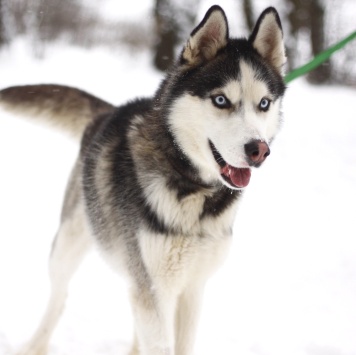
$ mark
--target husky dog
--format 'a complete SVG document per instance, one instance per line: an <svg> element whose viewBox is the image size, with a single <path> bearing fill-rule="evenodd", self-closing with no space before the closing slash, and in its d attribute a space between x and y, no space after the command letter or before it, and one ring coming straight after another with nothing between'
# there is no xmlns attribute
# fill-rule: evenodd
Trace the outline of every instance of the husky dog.
<svg viewBox="0 0 356 355"><path fill-rule="evenodd" d="M54 242L50 260L50 270L52 293L43 319L32 339L22 353L28 355L45 355L49 340L64 306L69 280L91 244L95 242L103 256L112 267L126 275L130 289L130 297L135 324L135 339L131 354L154 355L192 355L202 294L207 279L223 260L230 244L235 213L241 192L249 183L252 169L260 166L270 153L269 145L280 128L280 107L285 88L282 69L285 59L281 22L275 8L269 8L262 12L249 39L230 39L226 15L218 5L209 9L201 23L193 30L176 63L168 72L153 98L135 100L117 108L85 92L72 88L55 85L41 85L7 88L0 92L1 107L28 114L36 119L44 119L62 127L81 141L81 150L68 184L59 229Z"/></svg>

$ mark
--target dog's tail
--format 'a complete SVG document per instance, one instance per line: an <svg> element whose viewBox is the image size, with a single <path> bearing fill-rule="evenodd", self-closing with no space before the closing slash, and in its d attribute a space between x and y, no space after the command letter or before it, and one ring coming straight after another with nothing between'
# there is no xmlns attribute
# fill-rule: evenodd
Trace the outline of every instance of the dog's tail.
<svg viewBox="0 0 356 355"><path fill-rule="evenodd" d="M87 125L95 118L101 115L112 113L116 107L90 94L78 89L66 86L45 84L47 85L40 85L16 86L0 90L0 107L11 112L26 115L36 120L46 122L58 127L78 139L80 139Z"/></svg>

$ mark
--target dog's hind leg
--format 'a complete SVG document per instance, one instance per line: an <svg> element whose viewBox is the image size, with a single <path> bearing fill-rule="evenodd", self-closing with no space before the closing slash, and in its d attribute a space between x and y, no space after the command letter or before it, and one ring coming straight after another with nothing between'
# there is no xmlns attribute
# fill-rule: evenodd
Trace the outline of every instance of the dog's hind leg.
<svg viewBox="0 0 356 355"><path fill-rule="evenodd" d="M49 270L51 285L51 292L47 308L40 324L37 330L30 341L20 352L21 355L42 355L46 354L49 341L55 327L59 319L65 304L68 286L70 280L89 248L91 241L84 213L84 208L81 203L77 203L69 215L64 218L54 241L49 263Z"/></svg>

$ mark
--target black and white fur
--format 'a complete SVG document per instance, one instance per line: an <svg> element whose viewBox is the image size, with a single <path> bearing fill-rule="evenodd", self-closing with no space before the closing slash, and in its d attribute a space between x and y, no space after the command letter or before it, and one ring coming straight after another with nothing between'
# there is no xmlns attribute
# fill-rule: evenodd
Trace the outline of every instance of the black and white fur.
<svg viewBox="0 0 356 355"><path fill-rule="evenodd" d="M0 91L0 103L2 107L26 113L35 118L51 121L81 140L81 151L69 181L64 203L60 226L54 242L50 260L50 272L52 283L52 294L42 321L27 347L22 351L22 355L42 355L46 353L49 341L64 306L69 281L86 252L94 242L98 246L103 256L114 269L127 275L136 335L131 355L192 355L203 289L207 279L223 260L231 242L233 221L241 192L250 180L251 168L260 166L270 153L269 145L280 128L280 105L285 89L282 76L285 57L281 24L276 10L270 7L262 13L249 39L230 39L226 15L219 6L213 6L192 33L177 62L169 72L153 98L136 100L117 108L78 89L52 85L13 87Z"/></svg>

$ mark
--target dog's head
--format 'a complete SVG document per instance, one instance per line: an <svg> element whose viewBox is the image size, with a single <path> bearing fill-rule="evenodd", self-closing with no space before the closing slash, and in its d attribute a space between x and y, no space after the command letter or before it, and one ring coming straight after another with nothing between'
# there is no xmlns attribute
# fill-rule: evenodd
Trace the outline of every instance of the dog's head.
<svg viewBox="0 0 356 355"><path fill-rule="evenodd" d="M168 126L176 143L196 168L202 180L210 184L218 180L230 188L239 189L248 185L251 173L251 167L259 167L270 153L269 145L280 128L280 106L285 87L282 76L285 56L281 24L278 14L274 8L268 8L260 16L249 39L238 39L230 38L227 20L224 11L218 6L212 6L202 21L193 31L181 54L178 62L169 77L170 84L166 86L166 104L169 108L167 116Z"/></svg>

